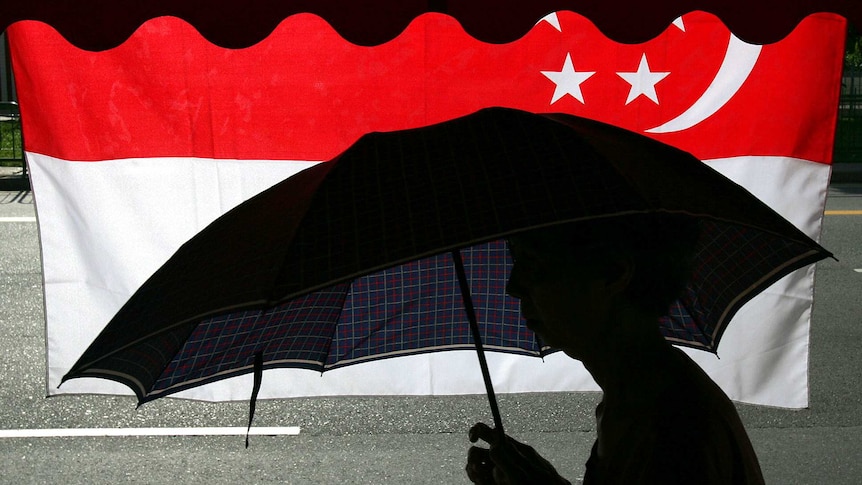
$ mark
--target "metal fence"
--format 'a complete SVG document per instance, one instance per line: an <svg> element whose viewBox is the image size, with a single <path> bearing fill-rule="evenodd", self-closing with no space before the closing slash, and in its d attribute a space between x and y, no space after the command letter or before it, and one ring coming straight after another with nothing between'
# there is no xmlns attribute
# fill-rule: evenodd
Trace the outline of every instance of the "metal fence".
<svg viewBox="0 0 862 485"><path fill-rule="evenodd" d="M0 165L5 166L21 167L21 173L27 177L27 166L25 161L21 125L20 113L17 103L13 102L0 102Z"/></svg>
<svg viewBox="0 0 862 485"><path fill-rule="evenodd" d="M849 162L854 163L862 162L862 68L846 66L842 78L841 94L839 100L834 153L834 162L839 163Z"/></svg>
<svg viewBox="0 0 862 485"><path fill-rule="evenodd" d="M16 101L14 80L12 74L8 42L4 32L0 32L0 165L5 166L21 167L22 171L26 174L26 165L24 161L24 155L21 126L20 112Z"/></svg>
<svg viewBox="0 0 862 485"><path fill-rule="evenodd" d="M11 102L0 102L0 161L18 161L23 160L23 147L21 131L20 114L17 103Z"/></svg>

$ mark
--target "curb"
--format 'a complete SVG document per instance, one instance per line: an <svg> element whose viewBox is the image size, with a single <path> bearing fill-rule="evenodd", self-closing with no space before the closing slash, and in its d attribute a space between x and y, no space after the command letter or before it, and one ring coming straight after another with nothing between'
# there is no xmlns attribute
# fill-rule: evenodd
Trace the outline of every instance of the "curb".
<svg viewBox="0 0 862 485"><path fill-rule="evenodd" d="M19 175L15 176L0 176L0 191L29 191L31 188L29 177Z"/></svg>

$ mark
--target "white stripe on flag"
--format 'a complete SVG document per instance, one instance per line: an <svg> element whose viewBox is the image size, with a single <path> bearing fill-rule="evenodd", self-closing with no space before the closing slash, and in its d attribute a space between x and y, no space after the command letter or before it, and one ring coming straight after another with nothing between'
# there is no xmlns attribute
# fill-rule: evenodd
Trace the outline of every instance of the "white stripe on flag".
<svg viewBox="0 0 862 485"><path fill-rule="evenodd" d="M212 220L254 194L308 166L309 162L239 161L192 159L148 159L77 163L29 153L34 191L37 195L44 268L47 327L48 394L98 393L131 394L126 386L100 379L73 379L56 388L62 377L126 300L184 242ZM808 339L813 277L812 267L791 274L744 306L727 330L719 348L720 361L710 353L692 351L693 357L735 401L799 409L808 405ZM483 387L474 352L464 351L386 359L324 373L298 369L268 369L260 391L259 399L337 395L445 395L482 393ZM818 238L831 166L787 157L739 157L706 162L745 187L808 234ZM590 391L599 390L581 364L559 353L540 359L491 352L488 357L497 392ZM205 400L248 400L253 377L249 374L181 392L176 397Z"/></svg>

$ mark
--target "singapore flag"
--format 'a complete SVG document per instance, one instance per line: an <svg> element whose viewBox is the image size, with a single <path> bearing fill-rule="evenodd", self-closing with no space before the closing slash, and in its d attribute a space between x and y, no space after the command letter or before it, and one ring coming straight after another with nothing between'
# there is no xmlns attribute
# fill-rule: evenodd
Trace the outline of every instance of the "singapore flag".
<svg viewBox="0 0 862 485"><path fill-rule="evenodd" d="M391 42L365 48L346 42L320 17L299 14L286 19L262 42L244 49L226 49L211 44L184 21L168 16L147 21L120 46L99 53L77 49L45 23L19 22L8 29L42 242L47 330L48 393L132 393L114 382L76 379L57 389L60 379L124 302L180 245L221 214L260 191L309 166L331 159L366 132L412 128L452 119L492 105L539 112L565 112L611 123L684 149L749 189L811 236L818 239L829 177L845 28L844 19L826 13L810 16L782 41L762 46L743 43L711 14L692 12L672 23L660 36L641 44L620 44L607 39L588 19L563 11L537 23L524 37L507 44L487 44L470 37L453 18L438 14L421 15ZM716 355L695 351L691 353L733 399L776 406L805 407L808 402L808 341L814 269L805 267L778 282L740 311L734 319L757 321L757 325L730 324ZM383 360L324 373L286 369L268 371L259 397L362 394L441 394L482 393L481 376L473 353L456 351ZM556 353L543 360L491 353L488 360L499 393L598 389L580 364ZM252 377L244 376L181 392L180 396L198 399L248 399Z"/></svg>

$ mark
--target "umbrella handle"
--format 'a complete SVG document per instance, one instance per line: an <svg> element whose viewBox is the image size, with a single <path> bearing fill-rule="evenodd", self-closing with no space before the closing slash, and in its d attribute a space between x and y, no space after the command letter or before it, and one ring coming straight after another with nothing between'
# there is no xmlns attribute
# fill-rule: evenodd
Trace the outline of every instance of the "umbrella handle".
<svg viewBox="0 0 862 485"><path fill-rule="evenodd" d="M487 394L492 413L496 431L502 435L504 433L501 417L491 379L490 374L483 347L481 335L474 308L467 278L460 252L457 248L451 252L457 275L465 309L470 325L473 338L475 344L480 366L482 372Z"/></svg>

